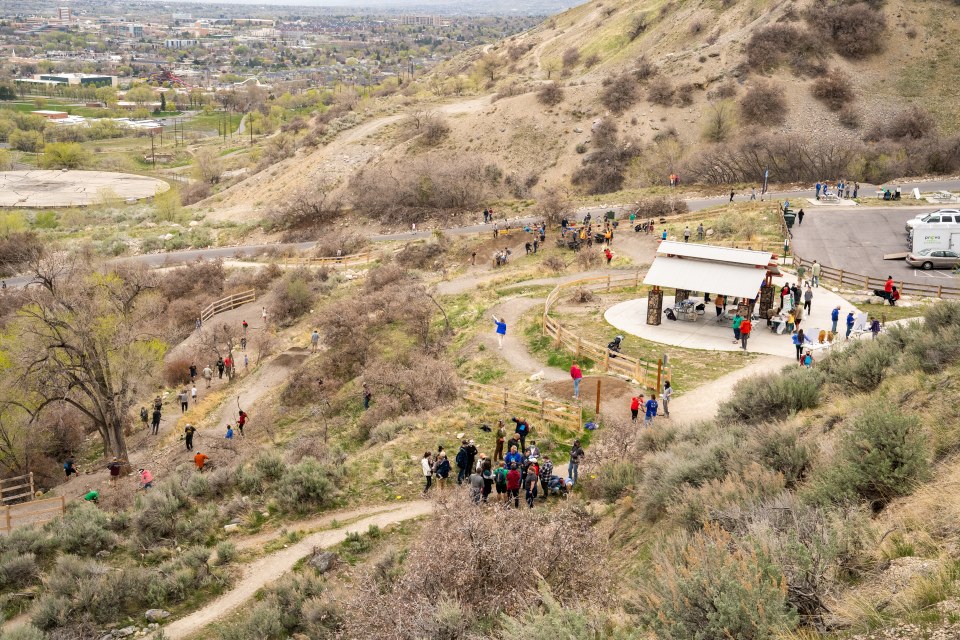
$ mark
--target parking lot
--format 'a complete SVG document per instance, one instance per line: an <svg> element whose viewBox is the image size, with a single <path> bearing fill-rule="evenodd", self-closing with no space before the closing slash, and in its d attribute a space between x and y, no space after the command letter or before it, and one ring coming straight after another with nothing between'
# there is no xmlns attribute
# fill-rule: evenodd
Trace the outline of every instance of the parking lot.
<svg viewBox="0 0 960 640"><path fill-rule="evenodd" d="M957 279L950 270L925 271L911 267L903 260L884 260L883 255L908 252L905 222L916 215L937 210L937 205L890 208L805 208L804 223L793 227L793 250L807 260L817 260L826 265L846 271L882 278L891 275L898 281L929 284L933 281L952 281Z"/></svg>

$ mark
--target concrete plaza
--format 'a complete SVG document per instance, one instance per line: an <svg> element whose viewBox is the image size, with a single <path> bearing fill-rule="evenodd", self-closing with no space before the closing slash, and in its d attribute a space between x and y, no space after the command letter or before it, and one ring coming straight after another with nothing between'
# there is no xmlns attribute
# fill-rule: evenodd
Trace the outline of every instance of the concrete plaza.
<svg viewBox="0 0 960 640"><path fill-rule="evenodd" d="M131 174L96 171L58 170L23 170L0 172L0 207L27 207L31 208L89 206L116 197L123 201L138 200L154 196L170 188L165 181L150 177Z"/></svg>
<svg viewBox="0 0 960 640"><path fill-rule="evenodd" d="M693 321L678 320L672 321L663 316L660 326L647 325L647 298L643 297L614 305L605 312L605 318L612 326L628 334L658 343L688 348L717 351L734 351L741 348L739 340L735 345L730 320L725 318L718 322L713 301L706 303L705 313ZM815 341L814 329L830 331L831 327L831 312L838 304L841 308L838 330L842 339L847 314L852 310L857 318L861 311L827 286L814 287L810 315L803 318L800 328ZM776 334L768 327L765 320L758 320L754 324L748 344L748 351L780 356L790 356L795 353L790 333ZM773 279L778 292L785 282L796 282L796 275ZM673 307L674 297L664 295L663 310ZM703 302L703 293L690 295L699 303ZM779 308L779 292L775 299L774 309ZM728 310L732 312L732 306L727 306Z"/></svg>

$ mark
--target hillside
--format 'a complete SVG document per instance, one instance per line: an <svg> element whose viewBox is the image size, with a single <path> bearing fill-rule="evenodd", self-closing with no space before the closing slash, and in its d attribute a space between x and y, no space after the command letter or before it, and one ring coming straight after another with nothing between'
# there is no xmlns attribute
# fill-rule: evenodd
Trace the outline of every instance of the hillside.
<svg viewBox="0 0 960 640"><path fill-rule="evenodd" d="M471 195L457 205L470 210L491 200L524 200L558 186L580 196L666 185L669 174L679 173L683 182L755 182L770 167L772 183L852 176L864 181L955 170L960 159L953 136L960 128L960 118L951 95L952 73L960 59L951 44L960 30L960 7L953 3L904 1L851 4L834 2L680 2L603 0L587 3L553 17L531 31L457 57L392 96L362 101L342 122L325 146L305 150L203 202L217 219L258 219L283 193L321 181L335 184L347 204L382 219L381 200L412 201L421 214L445 207L404 184L374 203L364 193L398 173L438 182L437 168L464 165L456 181L471 184ZM434 135L426 136L420 124L427 115L439 123ZM741 141L760 149L738 151ZM609 128L595 135L602 118Z"/></svg>

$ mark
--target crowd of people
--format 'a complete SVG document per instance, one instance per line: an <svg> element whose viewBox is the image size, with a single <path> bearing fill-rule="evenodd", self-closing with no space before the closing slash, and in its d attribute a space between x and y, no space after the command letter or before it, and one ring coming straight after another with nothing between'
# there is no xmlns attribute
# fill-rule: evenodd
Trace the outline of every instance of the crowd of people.
<svg viewBox="0 0 960 640"><path fill-rule="evenodd" d="M535 440L527 441L531 433L531 426L525 418L511 417L515 429L508 439L504 421L499 420L495 431L484 425L481 429L494 433L493 455L481 452L475 440L464 438L452 462L441 444L435 452L425 451L421 460L424 483L423 493L427 494L435 484L442 491L456 468L456 485L469 487L471 499L478 504L494 502L519 509L522 494L528 507L532 508L537 500L546 501L551 494L565 498L578 479L579 466L585 454L579 440L572 442L566 478L559 475L550 456L541 452Z"/></svg>

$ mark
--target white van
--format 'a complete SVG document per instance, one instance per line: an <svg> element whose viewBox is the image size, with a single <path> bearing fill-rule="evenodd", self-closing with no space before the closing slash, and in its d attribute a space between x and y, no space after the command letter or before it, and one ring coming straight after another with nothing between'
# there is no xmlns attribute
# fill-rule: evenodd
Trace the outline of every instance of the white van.
<svg viewBox="0 0 960 640"><path fill-rule="evenodd" d="M918 225L926 223L952 224L955 222L960 222L960 210L956 209L941 209L937 211L920 214L911 219L906 222L905 227L908 234Z"/></svg>
<svg viewBox="0 0 960 640"><path fill-rule="evenodd" d="M914 226L910 246L914 254L926 249L935 250L953 250L960 251L960 216L957 222L947 223L940 222L934 223L921 223Z"/></svg>

